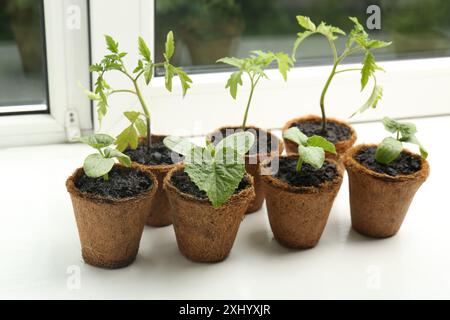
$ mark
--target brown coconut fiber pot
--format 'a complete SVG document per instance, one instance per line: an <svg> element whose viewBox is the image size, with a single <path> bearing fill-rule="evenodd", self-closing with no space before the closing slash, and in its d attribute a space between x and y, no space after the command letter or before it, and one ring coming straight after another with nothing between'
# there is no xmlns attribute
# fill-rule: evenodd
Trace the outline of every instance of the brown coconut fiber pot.
<svg viewBox="0 0 450 320"><path fill-rule="evenodd" d="M284 149L284 145L282 140L278 139L276 136L265 130L254 126L247 126L246 129L252 129L263 132L266 132L278 142L278 150L265 154L246 155L245 161L246 163L246 172L250 174L253 177L255 193L256 196L249 206L246 213L247 214L253 213L257 211L261 208L265 198L264 191L262 187L261 177L260 172L260 163L264 160L272 157L281 155ZM241 126L224 126L217 129L212 133L207 136L210 140L213 135L221 130L226 129L239 129Z"/></svg>
<svg viewBox="0 0 450 320"><path fill-rule="evenodd" d="M152 187L147 191L132 197L117 199L106 199L97 195L81 192L75 185L75 181L83 172L83 168L79 168L66 180L66 186L71 197L82 249L82 256L85 262L94 266L113 269L127 266L135 260L146 219L158 186L156 178L151 173L145 172L152 179Z"/></svg>
<svg viewBox="0 0 450 320"><path fill-rule="evenodd" d="M343 168L333 158L326 160L336 165L337 173L335 177L332 181L326 181L318 187L301 187L293 186L282 180L272 175L262 175L263 186L266 196L266 203L270 225L275 239L283 246L294 249L307 249L316 246L322 234L327 222L333 203L342 183L343 175ZM263 173L267 165L267 161L262 166ZM293 157L298 158L294 154L286 157Z"/></svg>
<svg viewBox="0 0 450 320"><path fill-rule="evenodd" d="M151 172L156 178L158 182L158 188L155 195L154 199L148 213L146 224L153 227L163 227L172 224L172 220L171 219L172 215L171 208L170 204L163 189L163 182L165 177L170 170L176 167L177 164L172 164L150 165L142 164L133 161L133 165L134 164L144 170ZM152 135L152 141L159 142L163 140L167 136L163 135ZM144 143L145 139L141 138L140 143Z"/></svg>
<svg viewBox="0 0 450 320"><path fill-rule="evenodd" d="M377 146L363 144L351 148L343 157L344 164L348 173L350 198L352 227L361 234L377 238L383 238L393 236L398 232L416 192L429 175L429 164L425 159L421 159L421 169L413 174L405 175L391 176L373 171L367 168L354 159L354 155L363 149ZM420 157L405 149L402 151L419 158Z"/></svg>
<svg viewBox="0 0 450 320"><path fill-rule="evenodd" d="M336 151L338 155L345 153L345 151L352 147L355 142L356 142L357 136L356 132L352 126L345 122L338 119L332 118L327 118L327 122L333 122L344 126L350 129L351 133L350 139L337 142L335 145ZM282 128L282 132L284 132L293 126L297 123L301 122L314 121L320 121L323 119L319 116L315 115L308 115L289 120ZM298 145L290 140L283 139L287 153L288 154L298 154ZM327 152L327 158L337 159L336 156Z"/></svg>
<svg viewBox="0 0 450 320"><path fill-rule="evenodd" d="M207 199L199 199L189 194L183 193L171 183L171 177L173 173L184 168L181 164L179 167L169 172L164 181L164 186L173 209L173 225L179 250L184 256L193 261L198 262L205 262L209 263L222 261L229 255L236 237L237 232L241 222L250 203L254 197L253 179L250 175L246 174L246 178L250 182L250 186L231 196L229 200L219 208L214 208Z"/></svg>

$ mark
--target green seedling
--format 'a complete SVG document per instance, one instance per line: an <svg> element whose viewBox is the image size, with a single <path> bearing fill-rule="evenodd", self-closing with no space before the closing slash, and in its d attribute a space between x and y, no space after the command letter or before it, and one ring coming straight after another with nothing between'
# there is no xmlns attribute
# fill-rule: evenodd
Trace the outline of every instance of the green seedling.
<svg viewBox="0 0 450 320"><path fill-rule="evenodd" d="M271 52L264 52L260 50L252 51L249 57L241 59L233 57L227 57L219 59L217 62L224 63L238 68L238 70L232 73L226 84L226 88L229 88L229 92L233 99L236 99L238 87L243 85L242 76L244 73L248 75L251 86L242 124L242 130L245 130L248 116L249 110L255 89L261 78L268 78L264 70L275 60L278 65L278 69L286 82L287 78L287 73L293 64L292 60L286 53L280 52L275 53Z"/></svg>
<svg viewBox="0 0 450 320"><path fill-rule="evenodd" d="M378 145L375 155L375 160L380 163L387 165L399 157L403 148L403 143L410 143L419 146L419 150L422 158L427 159L428 153L415 136L417 129L413 123L407 122L399 122L385 116L382 121L385 128L388 132L393 133L396 137L387 137Z"/></svg>
<svg viewBox="0 0 450 320"><path fill-rule="evenodd" d="M88 177L95 178L102 177L106 181L109 179L108 174L111 170L116 162L116 160L125 166L130 167L131 165L131 161L129 157L116 149L109 147L115 143L115 139L107 134L93 134L87 136L81 137L80 141L90 146L98 151L97 153L91 154L85 159L83 167L85 173Z"/></svg>
<svg viewBox="0 0 450 320"><path fill-rule="evenodd" d="M245 174L245 155L254 143L255 138L253 134L249 132L239 132L229 136L222 140L215 146L211 142L207 141L206 147L201 147L194 144L185 139L179 137L171 136L165 138L164 143L168 148L177 153L184 155L185 171L198 188L206 192L207 196L214 208L218 208L228 200L233 194Z"/></svg>
<svg viewBox="0 0 450 320"><path fill-rule="evenodd" d="M320 136L316 135L308 137L304 134L296 127L292 127L283 133L283 137L298 144L298 152L299 156L296 168L297 172L301 172L302 164L307 163L319 170L323 165L325 158L325 151L336 154L336 150L334 144L330 142L324 138Z"/></svg>
<svg viewBox="0 0 450 320"><path fill-rule="evenodd" d="M375 108L382 97L383 91L382 87L377 82L375 72L383 69L376 64L372 50L389 46L392 42L385 42L380 40L370 39L367 33L356 17L348 17L353 22L354 27L348 34L344 50L339 55L336 45L336 41L339 35L347 36L345 32L339 28L327 24L323 21L317 26L313 23L309 17L299 15L297 18L299 25L305 29L303 32L298 33L298 37L294 44L292 58L295 62L295 57L297 50L302 42L307 38L315 34L323 35L328 41L333 55L333 66L322 91L320 98L320 105L322 117L322 130L325 131L327 122L326 116L325 97L331 83L335 75L347 72L358 71L361 73L361 91L363 91L371 78L373 79L373 87L372 92L368 99L352 116L365 111L370 108ZM364 55L361 68L350 68L338 70L338 67L347 57L358 53L363 53Z"/></svg>
<svg viewBox="0 0 450 320"><path fill-rule="evenodd" d="M156 63L152 61L151 53L149 48L142 37L138 37L138 46L140 57L134 70L130 72L125 65L123 59L128 53L119 50L119 44L110 36L106 35L105 37L107 48L109 52L100 62L90 66L90 72L98 73L94 92L86 91L88 97L93 100L97 101L97 108L98 118L100 122L107 113L108 107L108 100L111 95L117 93L126 93L134 95L138 98L142 111L128 111L124 113L125 117L130 121L130 125L121 132L117 137L116 143L118 150L122 151L129 147L136 149L139 142L139 137L147 137L147 147L151 148L151 114L143 95L138 81L143 77L146 85L149 85L153 77L154 69L158 67L164 67L165 71L165 87L170 93L172 90L172 80L175 75L179 77L184 97L192 81L182 68L173 66L170 62L175 50L174 39L172 31L167 34L165 48L164 61ZM132 89L113 89L106 81L104 75L110 71L118 71L131 81Z"/></svg>

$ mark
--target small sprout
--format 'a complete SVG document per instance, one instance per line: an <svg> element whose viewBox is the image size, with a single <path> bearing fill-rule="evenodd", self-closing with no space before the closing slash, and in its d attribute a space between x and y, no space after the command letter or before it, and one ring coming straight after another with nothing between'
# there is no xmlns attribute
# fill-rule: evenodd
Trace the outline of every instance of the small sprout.
<svg viewBox="0 0 450 320"><path fill-rule="evenodd" d="M238 187L245 173L245 155L254 144L255 138L253 134L249 132L238 132L227 137L222 140L215 146L211 143L207 143L206 147L201 147L194 144L185 139L179 137L171 136L165 138L164 143L168 148L177 153L184 155L185 171L198 188L206 192L207 196L214 208L218 208L230 198Z"/></svg>
<svg viewBox="0 0 450 320"><path fill-rule="evenodd" d="M297 16L297 20L300 26L305 30L299 33L293 48L292 58L295 62L295 56L299 46L305 39L315 34L319 34L323 36L328 40L333 56L333 65L332 70L324 86L320 99L320 105L322 116L322 130L325 131L326 127L325 97L329 87L335 75L338 74L351 71L359 71L361 74L361 90L362 92L372 77L374 83L371 95L368 99L352 116L365 111L370 108L375 108L382 97L383 91L381 86L377 84L375 72L383 69L376 64L372 50L388 46L392 43L379 40L371 39L356 17L348 17L353 22L354 26L348 35L345 47L341 54L338 53L335 41L338 39L338 35L346 36L346 33L340 29L322 22L317 26L313 23L309 17L301 16ZM338 66L349 56L356 53L364 53L364 56L361 68L344 69L338 70Z"/></svg>
<svg viewBox="0 0 450 320"><path fill-rule="evenodd" d="M334 144L330 142L324 138L316 135L308 137L304 134L296 127L292 127L283 133L283 138L290 140L298 144L298 150L299 158L297 164L296 170L301 173L302 164L307 163L313 166L314 168L319 169L322 167L325 159L325 151L336 154L336 150Z"/></svg>
<svg viewBox="0 0 450 320"><path fill-rule="evenodd" d="M85 159L83 167L85 173L88 177L95 178L102 177L106 181L109 179L108 174L114 166L116 158L122 165L129 167L131 166L131 161L129 157L116 149L108 147L115 143L115 139L109 135L103 134L94 134L82 137L79 140L97 150L99 152L90 155Z"/></svg>
<svg viewBox="0 0 450 320"><path fill-rule="evenodd" d="M254 91L258 83L261 78L268 78L264 71L272 62L276 61L278 65L278 69L286 82L287 78L287 73L293 64L292 60L286 53L280 52L275 53L271 52L264 52L260 50L254 50L249 57L241 59L233 57L227 57L219 59L217 62L224 63L238 68L238 70L232 73L225 87L228 88L233 99L236 99L238 86L243 86L242 75L247 74L250 80L251 88L242 124L242 130L245 130L248 114Z"/></svg>
<svg viewBox="0 0 450 320"><path fill-rule="evenodd" d="M140 57L135 68L130 72L125 65L123 59L128 53L119 51L119 44L109 35L105 36L106 45L109 52L100 62L90 66L90 72L98 73L94 92L85 90L86 95L92 100L97 101L97 111L100 124L103 118L107 113L109 105L108 100L111 95L117 93L127 93L137 96L143 112L130 111L124 113L125 117L130 121L130 125L121 132L117 137L116 143L119 150L122 151L129 147L136 149L139 141L139 137L147 137L147 146L151 147L151 119L150 112L139 85L139 80L143 75L146 86L150 84L156 67L165 67L166 90L172 92L172 80L175 75L179 77L184 97L192 81L182 68L173 66L170 62L175 50L173 34L171 30L167 35L164 57L164 62L156 63L152 61L151 52L149 48L142 37L138 37L138 47ZM115 70L121 73L132 82L132 89L113 89L106 81L104 76L107 72Z"/></svg>
<svg viewBox="0 0 450 320"><path fill-rule="evenodd" d="M427 159L428 153L418 140L415 135L417 132L416 126L412 123L406 122L401 123L385 116L382 121L385 128L388 132L395 134L395 137L387 137L378 145L375 155L375 160L380 163L387 165L399 157L402 151L404 142L414 144L418 146L422 158Z"/></svg>

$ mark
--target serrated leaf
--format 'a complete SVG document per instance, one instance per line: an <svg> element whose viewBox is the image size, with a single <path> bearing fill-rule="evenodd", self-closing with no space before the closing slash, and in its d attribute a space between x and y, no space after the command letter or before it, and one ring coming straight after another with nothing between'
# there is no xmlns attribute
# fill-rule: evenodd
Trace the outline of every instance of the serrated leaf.
<svg viewBox="0 0 450 320"><path fill-rule="evenodd" d="M118 44L111 36L107 35L105 35L105 40L107 45L107 49L112 52L117 54L118 52L119 54L118 48Z"/></svg>
<svg viewBox="0 0 450 320"><path fill-rule="evenodd" d="M386 47L391 45L393 43L391 42L387 42L379 40L374 39L367 42L367 47L372 49L376 49Z"/></svg>
<svg viewBox="0 0 450 320"><path fill-rule="evenodd" d="M139 118L137 118L134 124L138 132L139 136L144 137L148 136L147 135L147 125L145 121L143 119Z"/></svg>
<svg viewBox="0 0 450 320"><path fill-rule="evenodd" d="M98 134L93 134L81 137L79 140L83 143L84 143L96 149L100 149L111 145L114 144L115 140L114 138L106 134L96 133Z"/></svg>
<svg viewBox="0 0 450 320"><path fill-rule="evenodd" d="M345 32L342 30L336 27L329 25L325 24L325 22L321 22L319 26L317 27L316 32L317 32L325 36L330 39L334 40L338 38L333 34L337 33L340 34L345 35Z"/></svg>
<svg viewBox="0 0 450 320"><path fill-rule="evenodd" d="M302 133L298 127L292 127L287 130L283 132L283 138L286 139L287 139L299 145L304 145L307 143L308 139L308 137L304 134Z"/></svg>
<svg viewBox="0 0 450 320"><path fill-rule="evenodd" d="M131 166L131 160L129 156L115 149L111 148L105 148L103 152L106 159L107 158L115 158L123 165L129 167Z"/></svg>
<svg viewBox="0 0 450 320"><path fill-rule="evenodd" d="M316 26L311 20L309 17L299 15L296 17L299 25L303 27L305 29L311 31L316 31Z"/></svg>
<svg viewBox="0 0 450 320"><path fill-rule="evenodd" d="M180 80L181 85L183 94L183 98L186 95L187 91L190 87L190 85L192 82L191 78L187 75L187 73L181 68L179 67L174 69Z"/></svg>
<svg viewBox="0 0 450 320"><path fill-rule="evenodd" d="M173 32L171 30L167 35L165 47L165 51L164 55L167 61L169 61L173 55L175 49Z"/></svg>
<svg viewBox="0 0 450 320"><path fill-rule="evenodd" d="M125 112L124 113L125 117L131 122L133 123L138 119L141 114L140 112L134 111L127 111Z"/></svg>
<svg viewBox="0 0 450 320"><path fill-rule="evenodd" d="M373 89L372 93L366 102L350 117L352 117L358 113L361 113L365 111L370 108L376 108L377 105L383 94L383 90L381 86L377 85L375 85Z"/></svg>
<svg viewBox="0 0 450 320"><path fill-rule="evenodd" d="M142 60L138 60L138 64L134 70L133 69L133 73L136 73L142 70L143 68L143 64Z"/></svg>
<svg viewBox="0 0 450 320"><path fill-rule="evenodd" d="M150 83L153 76L153 64L149 63L145 65L144 69L144 73L145 83L148 85Z"/></svg>
<svg viewBox="0 0 450 320"><path fill-rule="evenodd" d="M117 148L119 151L123 151L129 147L132 149L136 149L138 145L138 140L139 138L136 129L135 129L133 124L132 124L122 131L116 138L116 144Z"/></svg>
<svg viewBox="0 0 450 320"><path fill-rule="evenodd" d="M366 51L363 62L363 67L361 70L361 91L364 90L364 89L367 84L369 79L374 73L377 67L374 56L373 55L370 51Z"/></svg>
<svg viewBox="0 0 450 320"><path fill-rule="evenodd" d="M377 148L375 155L375 160L380 163L384 164L388 164L398 158L402 150L402 143L399 141L391 137L387 137L381 142Z"/></svg>
<svg viewBox="0 0 450 320"><path fill-rule="evenodd" d="M287 79L287 73L290 69L290 68L293 64L293 62L291 58L285 53L281 52L279 52L275 54L275 55L278 65L279 72L282 74L284 80L286 81Z"/></svg>
<svg viewBox="0 0 450 320"><path fill-rule="evenodd" d="M218 60L216 61L218 62L226 64L239 68L241 68L244 62L242 59L240 59L233 57L225 57Z"/></svg>
<svg viewBox="0 0 450 320"><path fill-rule="evenodd" d="M333 153L331 154L336 154L336 152L335 145L324 138L320 136L316 135L315 135L308 138L307 143L308 146L319 147L323 149L328 152Z"/></svg>
<svg viewBox="0 0 450 320"><path fill-rule="evenodd" d="M144 58L145 61L150 62L151 62L151 52L147 45L142 37L139 37L138 40L138 46L140 55Z"/></svg>
<svg viewBox="0 0 450 320"><path fill-rule="evenodd" d="M101 72L103 71L103 67L99 64L94 64L90 66L89 69L90 72Z"/></svg>
<svg viewBox="0 0 450 320"><path fill-rule="evenodd" d="M165 84L166 88L170 93L172 90L172 82L174 74L174 67L168 63L166 63L164 64L165 72Z"/></svg>
<svg viewBox="0 0 450 320"><path fill-rule="evenodd" d="M296 61L295 56L299 46L306 38L313 34L313 32L309 31L304 31L306 32L301 32L297 34L297 39L295 40L293 49L292 54L292 60L295 61Z"/></svg>
<svg viewBox="0 0 450 320"><path fill-rule="evenodd" d="M242 70L238 70L240 71L233 72L228 80L225 88L229 88L230 94L233 98L234 99L236 99L238 86L243 84L242 79L242 75L243 71Z"/></svg>
<svg viewBox="0 0 450 320"><path fill-rule="evenodd" d="M103 158L99 153L89 155L85 160L83 167L85 174L89 177L93 178L97 178L105 175L111 170L114 165L115 161L109 158Z"/></svg>
<svg viewBox="0 0 450 320"><path fill-rule="evenodd" d="M302 162L307 163L314 167L314 168L319 169L321 168L324 162L325 158L325 154L324 150L320 147L308 146L299 145L299 157L301 158Z"/></svg>
<svg viewBox="0 0 450 320"><path fill-rule="evenodd" d="M97 108L97 113L99 122L101 123L103 118L107 113L107 105L106 100L102 99L98 101Z"/></svg>

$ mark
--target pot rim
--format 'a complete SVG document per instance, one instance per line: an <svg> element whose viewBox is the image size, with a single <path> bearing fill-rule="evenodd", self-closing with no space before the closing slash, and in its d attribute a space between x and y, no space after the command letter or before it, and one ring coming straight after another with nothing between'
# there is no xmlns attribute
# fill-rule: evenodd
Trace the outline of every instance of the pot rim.
<svg viewBox="0 0 450 320"><path fill-rule="evenodd" d="M269 152L263 153L259 152L255 154L250 155L248 154L245 155L246 159L257 157L264 155L270 157L278 155L281 155L284 149L284 144L283 139L278 138L278 137L271 132L271 130L267 130L253 125L246 125L246 129L252 129L266 133L277 140L278 144L278 151L276 150L272 150ZM230 125L228 126L222 126L218 128L207 134L206 138L207 138L210 142L212 137L215 133L224 129L240 129L241 127L242 126L234 125Z"/></svg>
<svg viewBox="0 0 450 320"><path fill-rule="evenodd" d="M338 145L346 143L350 141L353 143L357 140L357 134L354 128L349 124L345 121L332 117L327 117L327 122L333 122L346 127L350 129L351 135L349 139L336 142L335 145ZM308 114L310 115L306 115L294 118L286 122L281 131L283 133L291 127L296 123L301 122L323 120L320 116L312 114ZM288 140L288 142L295 144L297 144L295 142Z"/></svg>
<svg viewBox="0 0 450 320"><path fill-rule="evenodd" d="M184 170L185 164L178 164L177 166L168 172L164 179L163 187L166 192L177 194L180 197L187 201L193 202L213 208L217 210L227 206L231 203L237 201L238 199L253 196L254 198L254 181L253 177L246 172L244 176L250 184L250 186L242 190L236 194L235 193L223 204L219 208L214 208L208 198L204 199L200 199L194 196L187 193L181 191L171 183L171 178L174 173L179 171Z"/></svg>
<svg viewBox="0 0 450 320"><path fill-rule="evenodd" d="M334 179L330 181L326 181L317 187L314 186L304 187L293 186L286 182L282 180L271 175L261 175L263 182L277 189L280 189L287 192L299 194L310 194L331 192L342 183L344 172L343 166L333 159L326 158L325 161L332 163L336 166L336 175ZM259 170L263 171L270 161L274 159L267 159L260 165L261 169ZM298 158L298 155L290 154L292 155L283 155L278 158Z"/></svg>
<svg viewBox="0 0 450 320"><path fill-rule="evenodd" d="M404 152L411 156L412 156L421 161L421 169L411 174L405 175L403 174L395 176L391 176L387 174L383 173L376 172L372 170L367 168L356 160L353 158L354 154L363 149L371 147L377 147L379 144L359 144L349 149L343 156L343 162L347 170L357 172L366 175L371 176L380 180L392 182L399 182L415 180L423 179L424 180L428 177L429 173L429 164L427 160L405 148L401 151Z"/></svg>
<svg viewBox="0 0 450 320"><path fill-rule="evenodd" d="M147 197L152 197L156 192L158 188L158 183L156 178L154 174L148 171L144 170L138 166L132 164L131 169L140 171L149 177L152 181L152 185L150 189L146 191L140 193L134 196L122 198L115 199L80 191L75 185L75 181L84 171L83 167L78 168L67 178L66 183L66 187L68 192L73 196L79 198L83 198L95 202L100 203L104 203L121 204L123 203L139 201ZM115 168L120 167L126 167L118 163L114 165Z"/></svg>

